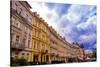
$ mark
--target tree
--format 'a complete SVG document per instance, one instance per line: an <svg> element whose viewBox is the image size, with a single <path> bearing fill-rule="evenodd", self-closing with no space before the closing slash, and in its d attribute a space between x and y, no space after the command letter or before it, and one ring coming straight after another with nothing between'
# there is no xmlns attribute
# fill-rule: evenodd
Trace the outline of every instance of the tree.
<svg viewBox="0 0 100 67"><path fill-rule="evenodd" d="M26 59L22 58L18 59L17 58L17 63L22 66L28 65L28 63Z"/></svg>
<svg viewBox="0 0 100 67"><path fill-rule="evenodd" d="M22 58L19 58L14 60L10 63L12 63L11 66L24 66L29 65L28 61L26 59Z"/></svg>
<svg viewBox="0 0 100 67"><path fill-rule="evenodd" d="M97 50L93 51L92 56L94 58L96 58L97 54L96 51Z"/></svg>

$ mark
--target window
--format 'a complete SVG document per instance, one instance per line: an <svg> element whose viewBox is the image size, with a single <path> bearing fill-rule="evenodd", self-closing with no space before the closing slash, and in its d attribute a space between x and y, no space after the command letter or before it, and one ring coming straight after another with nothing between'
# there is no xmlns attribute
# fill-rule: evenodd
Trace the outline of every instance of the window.
<svg viewBox="0 0 100 67"><path fill-rule="evenodd" d="M16 39L17 44L19 41L19 36L17 34Z"/></svg>
<svg viewBox="0 0 100 67"><path fill-rule="evenodd" d="M15 20L16 22L16 19L12 17L11 21L11 25L16 25Z"/></svg>
<svg viewBox="0 0 100 67"><path fill-rule="evenodd" d="M22 58L24 58L25 54L26 53L22 53Z"/></svg>
<svg viewBox="0 0 100 67"><path fill-rule="evenodd" d="M39 46L39 42L37 40L37 50Z"/></svg>
<svg viewBox="0 0 100 67"><path fill-rule="evenodd" d="M37 20L36 26L38 27L39 22Z"/></svg>
<svg viewBox="0 0 100 67"><path fill-rule="evenodd" d="M22 12L22 8L19 8L19 14L23 13Z"/></svg>
<svg viewBox="0 0 100 67"><path fill-rule="evenodd" d="M30 48L30 40L28 40L28 48Z"/></svg>
<svg viewBox="0 0 100 67"><path fill-rule="evenodd" d="M33 27L33 32L32 30L33 36L35 35L35 31Z"/></svg>
<svg viewBox="0 0 100 67"><path fill-rule="evenodd" d="M19 29L20 27L20 23L17 19L16 24L16 25Z"/></svg>
<svg viewBox="0 0 100 67"><path fill-rule="evenodd" d="M35 49L37 49L37 40L35 43Z"/></svg>
<svg viewBox="0 0 100 67"><path fill-rule="evenodd" d="M39 32L37 30L37 37L39 37Z"/></svg>
<svg viewBox="0 0 100 67"><path fill-rule="evenodd" d="M26 26L24 27L25 31L27 31L27 27Z"/></svg>
<svg viewBox="0 0 100 67"><path fill-rule="evenodd" d="M29 39L31 39L31 34L29 34Z"/></svg>
<svg viewBox="0 0 100 67"><path fill-rule="evenodd" d="M23 40L23 45L25 45L26 41L25 37Z"/></svg>
<svg viewBox="0 0 100 67"><path fill-rule="evenodd" d="M22 53L22 55L25 55L25 53Z"/></svg>
<svg viewBox="0 0 100 67"><path fill-rule="evenodd" d="M14 37L15 34L13 33L9 34L11 35L10 39L11 37L10 43L11 41L11 45L13 45L13 42L15 38Z"/></svg>
<svg viewBox="0 0 100 67"><path fill-rule="evenodd" d="M12 22L15 22L15 18L12 17Z"/></svg>
<svg viewBox="0 0 100 67"><path fill-rule="evenodd" d="M20 14L21 12L21 10L18 6L17 8L17 13Z"/></svg>
<svg viewBox="0 0 100 67"><path fill-rule="evenodd" d="M25 33L24 37L27 38L27 32L25 30L24 34Z"/></svg>
<svg viewBox="0 0 100 67"><path fill-rule="evenodd" d="M42 34L42 38L44 41L44 34Z"/></svg>
<svg viewBox="0 0 100 67"><path fill-rule="evenodd" d="M26 14L26 18L28 18L28 14Z"/></svg>
<svg viewBox="0 0 100 67"><path fill-rule="evenodd" d="M35 35L37 38L37 30L35 30Z"/></svg>
<svg viewBox="0 0 100 67"><path fill-rule="evenodd" d="M29 18L28 14L26 14L26 18L29 22L28 18Z"/></svg>
<svg viewBox="0 0 100 67"><path fill-rule="evenodd" d="M19 6L17 5L19 4L15 3L16 6Z"/></svg>
<svg viewBox="0 0 100 67"><path fill-rule="evenodd" d="M24 9L20 8L20 13L18 14L21 14L23 10Z"/></svg>
<svg viewBox="0 0 100 67"><path fill-rule="evenodd" d="M32 18L30 18L30 22L32 22Z"/></svg>
<svg viewBox="0 0 100 67"><path fill-rule="evenodd" d="M34 40L34 47L35 49L36 42Z"/></svg>
<svg viewBox="0 0 100 67"><path fill-rule="evenodd" d="M40 38L40 30L38 33L38 37Z"/></svg>
<svg viewBox="0 0 100 67"><path fill-rule="evenodd" d="M29 55L29 53L26 54Z"/></svg>
<svg viewBox="0 0 100 67"><path fill-rule="evenodd" d="M16 23L16 26L18 26L18 23Z"/></svg>
<svg viewBox="0 0 100 67"><path fill-rule="evenodd" d="M27 61L29 58L29 53L27 53Z"/></svg>

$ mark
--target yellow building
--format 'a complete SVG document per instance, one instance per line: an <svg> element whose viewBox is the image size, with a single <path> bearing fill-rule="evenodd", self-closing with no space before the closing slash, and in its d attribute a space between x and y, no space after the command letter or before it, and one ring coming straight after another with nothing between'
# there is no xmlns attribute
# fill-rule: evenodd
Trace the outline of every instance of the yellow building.
<svg viewBox="0 0 100 67"><path fill-rule="evenodd" d="M49 61L49 54L48 56L50 49L49 44L50 46L49 41L48 30L47 25L42 18L40 18L38 14L34 13L33 21L34 19L33 24L33 31L32 35L33 33L32 37L33 35L32 40L33 38L32 43L32 52L33 50L32 55L33 57L32 58L34 63L38 63L36 62L41 63L48 63Z"/></svg>
<svg viewBox="0 0 100 67"><path fill-rule="evenodd" d="M38 63L36 64L41 63L46 63L61 62L68 62L69 58L76 58L80 57L80 49L82 49L78 46L73 45L69 43L63 38L50 26L48 26L48 25L36 12L32 13L34 14L33 20L33 24L32 37L32 57L33 63Z"/></svg>

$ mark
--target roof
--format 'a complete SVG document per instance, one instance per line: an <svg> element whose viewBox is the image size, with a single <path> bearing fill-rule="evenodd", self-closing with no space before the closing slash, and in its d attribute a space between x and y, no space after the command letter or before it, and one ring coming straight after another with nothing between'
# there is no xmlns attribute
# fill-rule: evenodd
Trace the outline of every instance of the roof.
<svg viewBox="0 0 100 67"><path fill-rule="evenodd" d="M23 1L29 6L27 7L32 8L28 2L27 1Z"/></svg>

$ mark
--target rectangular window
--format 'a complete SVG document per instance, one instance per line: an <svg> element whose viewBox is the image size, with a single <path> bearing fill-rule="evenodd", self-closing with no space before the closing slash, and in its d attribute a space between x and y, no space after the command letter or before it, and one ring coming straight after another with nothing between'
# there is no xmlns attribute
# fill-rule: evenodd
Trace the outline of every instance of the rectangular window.
<svg viewBox="0 0 100 67"><path fill-rule="evenodd" d="M11 18L12 22L15 22L15 18L11 17L13 18Z"/></svg>
<svg viewBox="0 0 100 67"><path fill-rule="evenodd" d="M29 18L29 21L32 22L32 18Z"/></svg>
<svg viewBox="0 0 100 67"><path fill-rule="evenodd" d="M19 29L20 27L20 23L17 19L16 24L16 25Z"/></svg>
<svg viewBox="0 0 100 67"><path fill-rule="evenodd" d="M29 21L29 17L27 13L26 16L26 20Z"/></svg>
<svg viewBox="0 0 100 67"><path fill-rule="evenodd" d="M28 40L28 48L30 48L30 40Z"/></svg>
<svg viewBox="0 0 100 67"><path fill-rule="evenodd" d="M37 31L35 29L35 35L37 38Z"/></svg>
<svg viewBox="0 0 100 67"><path fill-rule="evenodd" d="M37 49L37 40L35 43L35 49Z"/></svg>
<svg viewBox="0 0 100 67"><path fill-rule="evenodd" d="M19 6L17 5L19 4L15 3L16 6Z"/></svg>
<svg viewBox="0 0 100 67"><path fill-rule="evenodd" d="M23 40L23 45L25 45L26 41L25 37Z"/></svg>
<svg viewBox="0 0 100 67"><path fill-rule="evenodd" d="M33 32L32 30L33 36L35 35L35 31L33 27Z"/></svg>
<svg viewBox="0 0 100 67"><path fill-rule="evenodd" d="M11 20L11 25L14 25L15 27L16 23L15 25L16 19L12 17Z"/></svg>
<svg viewBox="0 0 100 67"><path fill-rule="evenodd" d="M32 40L32 48L34 48L34 40Z"/></svg>
<svg viewBox="0 0 100 67"><path fill-rule="evenodd" d="M22 53L22 55L25 55L25 53Z"/></svg>
<svg viewBox="0 0 100 67"><path fill-rule="evenodd" d="M16 39L17 44L19 41L19 36L17 34Z"/></svg>
<svg viewBox="0 0 100 67"><path fill-rule="evenodd" d="M29 39L31 39L31 34L29 34Z"/></svg>
<svg viewBox="0 0 100 67"><path fill-rule="evenodd" d="M34 40L34 47L35 49L36 42Z"/></svg>
<svg viewBox="0 0 100 67"><path fill-rule="evenodd" d="M19 8L19 14L23 13L22 12L22 8Z"/></svg>
<svg viewBox="0 0 100 67"><path fill-rule="evenodd" d="M26 18L28 18L28 14L26 14Z"/></svg>
<svg viewBox="0 0 100 67"><path fill-rule="evenodd" d="M14 33L9 34L12 36L10 38L12 39L10 40L11 42L12 43L14 39Z"/></svg>

